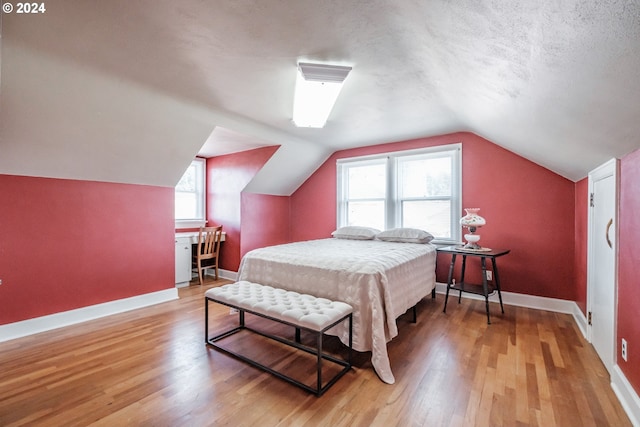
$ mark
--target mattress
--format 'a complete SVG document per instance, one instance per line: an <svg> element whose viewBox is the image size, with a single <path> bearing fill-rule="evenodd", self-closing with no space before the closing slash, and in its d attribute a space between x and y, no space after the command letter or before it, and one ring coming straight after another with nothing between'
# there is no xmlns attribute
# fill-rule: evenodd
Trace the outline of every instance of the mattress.
<svg viewBox="0 0 640 427"><path fill-rule="evenodd" d="M387 352L387 343L398 334L396 318L404 313L432 291L435 286L435 269L436 251L435 246L428 244L386 242L375 240L356 240L331 238L292 243L256 249L247 253L241 261L238 280L244 280L348 303L354 308L353 323L353 348L358 351L372 351L372 366L382 381L390 384L395 382ZM344 344L348 343L347 325L339 325L328 332L339 337Z"/></svg>

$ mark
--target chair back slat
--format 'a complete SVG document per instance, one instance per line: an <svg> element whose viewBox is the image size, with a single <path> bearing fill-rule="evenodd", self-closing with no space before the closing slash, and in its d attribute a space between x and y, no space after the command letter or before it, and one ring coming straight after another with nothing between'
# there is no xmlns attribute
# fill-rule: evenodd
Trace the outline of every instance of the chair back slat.
<svg viewBox="0 0 640 427"><path fill-rule="evenodd" d="M198 271L199 281L200 285L203 285L203 270L210 268L215 268L215 280L218 280L218 264L219 252L222 235L222 226L218 226L214 227L201 227L198 237L198 241L196 254L194 255L192 264Z"/></svg>
<svg viewBox="0 0 640 427"><path fill-rule="evenodd" d="M218 255L222 233L222 226L218 226L216 227L201 227L199 235L198 244L198 253L202 255L208 255L214 257Z"/></svg>

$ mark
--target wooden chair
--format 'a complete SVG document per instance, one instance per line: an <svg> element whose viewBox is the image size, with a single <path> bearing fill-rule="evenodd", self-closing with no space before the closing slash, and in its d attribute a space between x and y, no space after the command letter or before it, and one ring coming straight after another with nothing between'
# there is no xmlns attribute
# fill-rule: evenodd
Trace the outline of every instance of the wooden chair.
<svg viewBox="0 0 640 427"><path fill-rule="evenodd" d="M193 256L192 265L193 268L197 269L199 278L199 284L203 286L203 270L211 268L215 268L215 280L218 280L218 264L220 244L222 235L222 226L215 227L201 227L199 234L196 254Z"/></svg>

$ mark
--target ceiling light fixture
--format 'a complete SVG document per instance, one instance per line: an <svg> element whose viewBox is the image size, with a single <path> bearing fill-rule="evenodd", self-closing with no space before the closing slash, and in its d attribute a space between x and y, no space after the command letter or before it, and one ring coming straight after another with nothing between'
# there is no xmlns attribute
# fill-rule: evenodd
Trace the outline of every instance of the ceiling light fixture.
<svg viewBox="0 0 640 427"><path fill-rule="evenodd" d="M314 64L299 62L294 99L293 122L297 127L304 127L323 128L339 94L344 81L352 68L347 66L341 66L322 64Z"/></svg>

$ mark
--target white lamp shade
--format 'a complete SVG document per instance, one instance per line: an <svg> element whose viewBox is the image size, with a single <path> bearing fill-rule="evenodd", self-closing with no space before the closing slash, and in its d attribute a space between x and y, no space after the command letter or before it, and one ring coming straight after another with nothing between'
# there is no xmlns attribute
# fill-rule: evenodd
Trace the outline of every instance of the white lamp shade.
<svg viewBox="0 0 640 427"><path fill-rule="evenodd" d="M466 215L460 219L460 224L465 227L480 227L486 225L486 220L482 217L478 215L479 208L464 208L468 215Z"/></svg>

